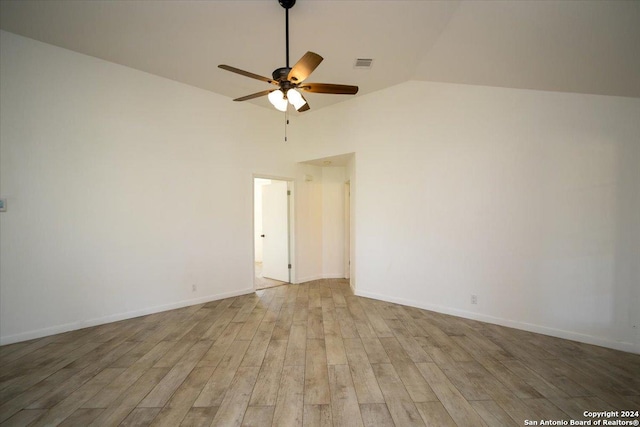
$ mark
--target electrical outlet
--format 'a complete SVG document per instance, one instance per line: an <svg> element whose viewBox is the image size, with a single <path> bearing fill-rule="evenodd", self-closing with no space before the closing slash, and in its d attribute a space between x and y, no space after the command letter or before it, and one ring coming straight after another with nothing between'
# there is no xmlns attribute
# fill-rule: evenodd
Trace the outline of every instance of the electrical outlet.
<svg viewBox="0 0 640 427"><path fill-rule="evenodd" d="M477 295L471 295L471 304L477 304Z"/></svg>
<svg viewBox="0 0 640 427"><path fill-rule="evenodd" d="M194 284L192 286L192 292L196 292L197 290L197 286L198 285Z"/></svg>

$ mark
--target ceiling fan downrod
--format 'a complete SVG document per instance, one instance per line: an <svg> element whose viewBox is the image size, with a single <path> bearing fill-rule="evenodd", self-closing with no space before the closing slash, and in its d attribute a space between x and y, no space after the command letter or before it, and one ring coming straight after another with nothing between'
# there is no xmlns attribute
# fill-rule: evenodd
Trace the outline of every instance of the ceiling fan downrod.
<svg viewBox="0 0 640 427"><path fill-rule="evenodd" d="M289 9L295 6L296 0L278 0L280 5L285 9L285 15L286 37L286 68L290 70L289 51Z"/></svg>

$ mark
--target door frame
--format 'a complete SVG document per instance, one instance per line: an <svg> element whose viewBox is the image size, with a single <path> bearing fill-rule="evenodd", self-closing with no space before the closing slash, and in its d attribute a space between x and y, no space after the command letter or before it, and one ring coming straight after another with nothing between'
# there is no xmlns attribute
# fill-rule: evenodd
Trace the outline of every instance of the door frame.
<svg viewBox="0 0 640 427"><path fill-rule="evenodd" d="M288 199L288 207L287 211L288 215L288 261L291 266L289 270L289 283L294 284L296 276L295 247L295 207L294 203L295 197L295 179L290 177L253 173L251 179L252 196L251 199L252 214L251 235L251 245L252 251L251 255L252 263L252 281L254 292L256 288L255 278L256 276L255 265L255 237L256 233L255 224L255 195L256 187L255 178L283 181L287 182L287 188L290 193Z"/></svg>
<svg viewBox="0 0 640 427"><path fill-rule="evenodd" d="M350 281L351 277L351 225L351 182L348 178L344 185L344 250L344 277Z"/></svg>

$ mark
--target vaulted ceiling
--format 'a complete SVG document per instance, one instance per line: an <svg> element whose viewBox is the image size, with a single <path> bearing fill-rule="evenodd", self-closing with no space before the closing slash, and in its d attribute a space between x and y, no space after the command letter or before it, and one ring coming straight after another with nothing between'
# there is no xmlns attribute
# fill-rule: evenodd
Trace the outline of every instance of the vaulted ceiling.
<svg viewBox="0 0 640 427"><path fill-rule="evenodd" d="M299 0L290 12L291 65L308 50L319 53L325 60L307 81L359 85L358 96L410 80L418 80L631 97L640 97L640 1L401 1ZM221 70L216 65L226 64L269 77L274 69L285 66L284 9L274 0L190 1L153 1L1 0L0 5L0 27L4 30L218 93L233 98L270 88L267 84ZM348 96L308 94L312 111L345 100ZM355 58L374 58L373 67L368 70L354 69ZM250 102L272 109L265 97Z"/></svg>

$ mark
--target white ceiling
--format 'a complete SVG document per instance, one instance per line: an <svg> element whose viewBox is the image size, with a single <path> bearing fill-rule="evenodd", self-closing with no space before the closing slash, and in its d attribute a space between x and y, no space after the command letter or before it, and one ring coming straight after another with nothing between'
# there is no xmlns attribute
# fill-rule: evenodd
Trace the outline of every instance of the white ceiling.
<svg viewBox="0 0 640 427"><path fill-rule="evenodd" d="M399 1L299 0L290 12L291 65L308 50L319 53L325 60L307 81L359 85L359 96L409 80L419 80L632 97L640 97L640 1ZM285 65L284 9L274 0L190 1L153 1L1 0L0 5L0 28L21 35L215 92L233 98L270 88L268 84L218 69L217 64L226 64L269 77L273 70ZM340 95L308 94L312 111L349 98ZM353 67L356 58L374 58L372 70L358 70ZM250 102L271 108L265 97Z"/></svg>

